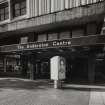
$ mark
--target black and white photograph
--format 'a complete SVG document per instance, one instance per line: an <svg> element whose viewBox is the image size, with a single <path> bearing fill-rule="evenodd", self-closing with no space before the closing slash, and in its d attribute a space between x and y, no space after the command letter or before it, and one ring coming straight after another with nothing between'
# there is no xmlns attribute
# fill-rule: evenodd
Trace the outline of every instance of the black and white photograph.
<svg viewBox="0 0 105 105"><path fill-rule="evenodd" d="M0 105L105 105L105 0L0 0Z"/></svg>

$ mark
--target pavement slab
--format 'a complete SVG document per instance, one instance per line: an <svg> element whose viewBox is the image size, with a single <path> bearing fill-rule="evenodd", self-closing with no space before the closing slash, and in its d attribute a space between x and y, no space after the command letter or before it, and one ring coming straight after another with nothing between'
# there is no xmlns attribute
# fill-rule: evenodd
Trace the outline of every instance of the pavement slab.
<svg viewBox="0 0 105 105"><path fill-rule="evenodd" d="M32 81L27 79L11 78L0 78L0 105L105 105L105 93L104 89L102 89L98 90L99 86L97 89L93 88L92 89L88 87L89 88L85 88L88 86L76 85L72 85L64 84L62 89L55 89L53 88L53 84L51 81L47 80L36 80Z"/></svg>
<svg viewBox="0 0 105 105"><path fill-rule="evenodd" d="M89 105L105 105L105 92L98 90L100 91L97 91L91 90L90 96Z"/></svg>

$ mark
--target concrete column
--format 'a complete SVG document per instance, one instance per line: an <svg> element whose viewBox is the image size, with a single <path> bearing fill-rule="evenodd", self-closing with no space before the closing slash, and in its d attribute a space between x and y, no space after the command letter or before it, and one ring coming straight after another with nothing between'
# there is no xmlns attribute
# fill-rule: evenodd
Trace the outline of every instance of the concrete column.
<svg viewBox="0 0 105 105"><path fill-rule="evenodd" d="M35 56L33 55L29 55L28 62L28 68L30 72L30 79L33 80L34 80L35 76Z"/></svg>
<svg viewBox="0 0 105 105"><path fill-rule="evenodd" d="M6 72L6 64L7 62L6 57L4 57L4 72Z"/></svg>
<svg viewBox="0 0 105 105"><path fill-rule="evenodd" d="M29 60L28 65L28 66L30 73L30 79L33 80L34 80L34 66Z"/></svg>
<svg viewBox="0 0 105 105"><path fill-rule="evenodd" d="M41 62L37 62L36 65L36 78L40 78L41 76Z"/></svg>
<svg viewBox="0 0 105 105"><path fill-rule="evenodd" d="M92 54L90 56L89 54L88 63L88 77L89 83L94 83L95 81L95 59L96 61L95 56L96 55Z"/></svg>
<svg viewBox="0 0 105 105"><path fill-rule="evenodd" d="M35 67L35 77L36 79L39 78L39 73L40 75L39 71L40 73L40 63L38 62L36 62Z"/></svg>
<svg viewBox="0 0 105 105"><path fill-rule="evenodd" d="M28 64L27 56L25 55L21 55L20 60L21 69L21 73L22 77L27 77Z"/></svg>

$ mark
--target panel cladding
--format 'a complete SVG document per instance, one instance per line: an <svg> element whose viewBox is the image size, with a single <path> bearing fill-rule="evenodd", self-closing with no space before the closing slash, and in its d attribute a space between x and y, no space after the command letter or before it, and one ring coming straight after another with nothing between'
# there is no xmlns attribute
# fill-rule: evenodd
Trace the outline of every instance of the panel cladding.
<svg viewBox="0 0 105 105"><path fill-rule="evenodd" d="M28 14L30 15L27 17L33 17L42 15L47 14L51 12L51 0L29 0L28 4L29 6L29 11L28 9L29 13Z"/></svg>
<svg viewBox="0 0 105 105"><path fill-rule="evenodd" d="M46 4L47 2L46 6L47 8L46 7L47 11L45 12L50 13L51 11L51 0L46 0ZM48 4L49 4L49 5L48 6Z"/></svg>
<svg viewBox="0 0 105 105"><path fill-rule="evenodd" d="M29 8L28 7L29 11L28 9L29 14L28 12L29 16L27 17L33 17L42 15L54 12L61 11L65 9L67 9L77 7L83 5L89 4L101 1L104 1L102 0L28 0L28 4L27 4Z"/></svg>
<svg viewBox="0 0 105 105"><path fill-rule="evenodd" d="M35 12L35 14L34 12L35 16L38 16L39 14L39 8L38 3L39 5L39 0L35 0L34 4L35 2L35 10L34 8Z"/></svg>
<svg viewBox="0 0 105 105"><path fill-rule="evenodd" d="M39 5L38 7L39 3L39 0L29 0L28 4L29 6L28 10L29 8L29 14L28 12L29 16L27 17L34 17L39 15Z"/></svg>

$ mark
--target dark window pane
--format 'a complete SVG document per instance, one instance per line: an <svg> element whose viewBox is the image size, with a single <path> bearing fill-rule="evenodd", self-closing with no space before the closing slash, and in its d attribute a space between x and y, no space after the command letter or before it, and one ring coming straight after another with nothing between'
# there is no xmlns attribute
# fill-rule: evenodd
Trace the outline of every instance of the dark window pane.
<svg viewBox="0 0 105 105"><path fill-rule="evenodd" d="M26 13L26 0L22 1L18 1L15 3L14 1L13 8L13 13L14 11L13 15L14 13L14 17L21 16L21 15L25 15Z"/></svg>
<svg viewBox="0 0 105 105"><path fill-rule="evenodd" d="M15 10L20 9L20 5L21 4L17 3L15 5Z"/></svg>
<svg viewBox="0 0 105 105"><path fill-rule="evenodd" d="M9 8L7 7L5 7L5 13L8 13L9 12Z"/></svg>
<svg viewBox="0 0 105 105"><path fill-rule="evenodd" d="M26 8L26 2L25 1L21 3L21 8Z"/></svg>
<svg viewBox="0 0 105 105"><path fill-rule="evenodd" d="M3 21L5 17L3 16L5 15L1 15L1 21Z"/></svg>
<svg viewBox="0 0 105 105"><path fill-rule="evenodd" d="M5 20L9 18L9 14L8 7L8 3L3 3L5 4L0 5L0 21L1 21Z"/></svg>
<svg viewBox="0 0 105 105"><path fill-rule="evenodd" d="M16 10L15 13L16 18L18 16L20 16L20 10Z"/></svg>
<svg viewBox="0 0 105 105"><path fill-rule="evenodd" d="M21 11L21 15L27 14L26 13L26 9L22 9Z"/></svg>
<svg viewBox="0 0 105 105"><path fill-rule="evenodd" d="M9 18L9 14L5 14L5 20Z"/></svg>
<svg viewBox="0 0 105 105"><path fill-rule="evenodd" d="M4 8L0 10L0 14L4 14Z"/></svg>

